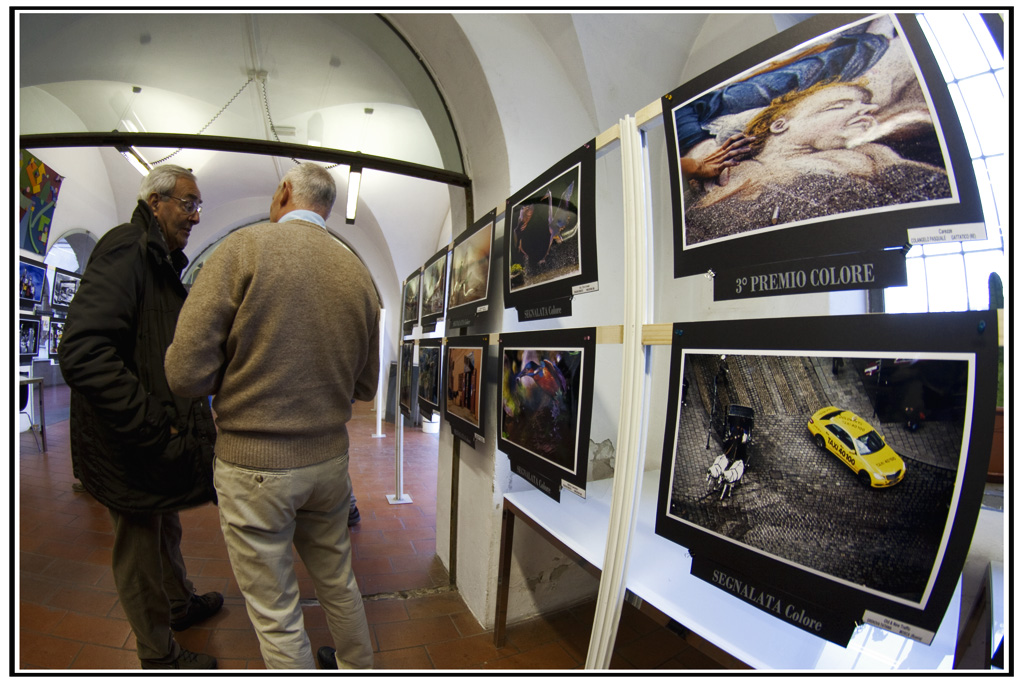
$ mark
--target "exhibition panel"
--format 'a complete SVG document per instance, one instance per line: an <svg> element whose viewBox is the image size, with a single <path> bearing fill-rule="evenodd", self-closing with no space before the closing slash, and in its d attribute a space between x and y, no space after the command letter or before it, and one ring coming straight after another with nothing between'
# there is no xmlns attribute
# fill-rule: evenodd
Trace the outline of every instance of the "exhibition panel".
<svg viewBox="0 0 1024 683"><path fill-rule="evenodd" d="M690 577L677 598L664 590L648 591L655 608L686 616L682 624L753 667L780 669L947 669L957 634L960 580L981 498L995 385L996 317L985 314L933 314L922 316L840 316L677 324L670 339L673 351L660 487L648 470L642 495L619 483L636 457L619 451L614 481L588 482L586 500L557 498L557 486L515 469L552 499L544 502L534 491L505 494L506 511L540 530L566 553L598 568L619 559L607 544L613 538L631 539L624 584L630 592L647 570L679 578L680 566ZM883 288L906 284L905 246L927 238L932 226L959 225L947 240L985 238L980 207L955 112L913 15L823 15L744 53L663 98L673 209L674 277L706 273L717 300ZM779 139L754 141L759 111L768 137L795 132L797 114L840 112L832 124L809 126L820 137L836 129L856 141L795 159L788 191L769 186L754 191L746 176L763 146L776 150ZM528 259L521 242L532 217L526 195L556 196L543 177L505 206L507 276L515 259ZM749 633L733 639L722 613L794 639L783 646L769 638L751 646ZM719 157L699 156L698 163L721 163L710 177L689 176L688 155L706 140ZM633 273L627 253L624 286L626 301L648 286L649 262ZM753 200L773 192L787 196L761 224ZM648 395L639 413L624 412L618 428L626 430L658 407ZM623 178L628 224L632 198L650 202L649 175L638 192ZM503 350L502 396L519 371ZM625 329L644 327L652 321L627 306ZM616 603L615 586L602 583L595 635L602 605ZM849 185L814 192L813 185L828 175ZM868 174L849 165L867 161L880 175L865 185ZM732 226L729 235L700 232L703 224ZM506 557L502 556L498 591L508 591ZM857 198L857 202L815 204L815 197ZM895 639L903 641L901 659L886 659ZM614 628L591 640L591 653L614 634ZM506 305L514 305L515 283L506 282ZM648 117L637 123L647 135L658 124ZM780 99L787 117L767 118ZM498 450L517 452L500 431ZM509 544L515 521L505 520L502 533ZM688 560L670 566L665 558L681 553ZM499 597L498 621L505 617L505 597ZM818 214L791 213L808 206ZM599 652L587 665L601 667ZM709 215L727 210L728 220Z"/></svg>

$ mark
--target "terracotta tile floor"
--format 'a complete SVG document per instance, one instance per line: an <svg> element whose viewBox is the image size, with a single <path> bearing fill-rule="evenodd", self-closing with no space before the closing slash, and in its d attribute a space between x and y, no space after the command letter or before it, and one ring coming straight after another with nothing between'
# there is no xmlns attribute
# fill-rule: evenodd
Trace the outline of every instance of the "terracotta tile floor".
<svg viewBox="0 0 1024 683"><path fill-rule="evenodd" d="M448 574L435 553L437 436L407 426L404 434L405 488L413 503L391 506L385 496L394 494L394 425L384 423L385 438L373 438L377 419L368 404L356 404L358 409L350 425L352 477L362 521L353 530L354 567L364 598L378 669L581 669L585 660L594 610L593 602L508 627L506 647L495 649L492 632L484 630L449 584ZM68 437L66 386L45 388L48 452L39 453L32 433L20 434L18 523L19 559L19 663L12 670L64 669L89 670L138 669L134 637L120 607L110 572L111 523L107 510L87 494L73 492ZM264 668L259 648L228 561L215 506L209 505L181 513L184 529L182 548L191 577L200 592L219 590L225 595L225 606L215 617L176 636L183 647L217 656L221 669ZM623 669L719 668L717 664L629 605L625 605L612 667ZM317 605L304 567L297 561L306 626L314 648L331 643L322 609Z"/></svg>

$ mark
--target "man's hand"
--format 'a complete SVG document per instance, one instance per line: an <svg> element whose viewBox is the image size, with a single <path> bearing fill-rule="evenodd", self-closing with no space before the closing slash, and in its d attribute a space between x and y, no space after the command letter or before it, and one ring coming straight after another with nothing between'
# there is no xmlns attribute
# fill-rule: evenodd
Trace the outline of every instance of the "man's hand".
<svg viewBox="0 0 1024 683"><path fill-rule="evenodd" d="M725 169L738 165L742 160L742 156L749 154L750 150L749 144L755 139L738 133L729 137L720 147L703 158L681 157L681 169L685 180L716 180Z"/></svg>

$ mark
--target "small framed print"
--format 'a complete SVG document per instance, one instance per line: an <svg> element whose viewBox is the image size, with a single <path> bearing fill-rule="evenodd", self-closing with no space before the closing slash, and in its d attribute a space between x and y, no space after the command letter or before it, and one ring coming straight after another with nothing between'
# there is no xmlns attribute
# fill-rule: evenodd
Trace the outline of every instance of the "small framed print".
<svg viewBox="0 0 1024 683"><path fill-rule="evenodd" d="M560 161L506 201L505 220L506 230L504 296L505 308L535 306L540 302L570 298L578 286L598 282L597 263L595 197L595 144L592 140Z"/></svg>
<svg viewBox="0 0 1024 683"><path fill-rule="evenodd" d="M453 240L447 321L452 328L468 327L488 305L490 286L491 257L497 211L493 210Z"/></svg>
<svg viewBox="0 0 1024 683"><path fill-rule="evenodd" d="M565 485L575 492L586 492L588 449L593 396L595 328L580 328L504 334L499 338L499 359L501 363L501 393L498 412L499 448L508 455L515 471L550 495L557 495L558 489Z"/></svg>
<svg viewBox="0 0 1024 683"><path fill-rule="evenodd" d="M420 295L421 269L417 269L406 279L403 292L403 334L411 334L414 327L419 324L420 306Z"/></svg>
<svg viewBox="0 0 1024 683"><path fill-rule="evenodd" d="M445 306L448 269L448 249L446 248L436 253L422 268L420 287L422 291L421 298L420 325L427 331L432 331L437 321L445 316Z"/></svg>
<svg viewBox="0 0 1024 683"><path fill-rule="evenodd" d="M51 307L57 311L67 311L74 296L81 282L81 276L75 273L59 268L55 268L54 273L53 287L51 294Z"/></svg>
<svg viewBox="0 0 1024 683"><path fill-rule="evenodd" d="M448 337L444 343L444 358L442 391L444 419L448 422L454 436L475 449L476 440L484 440L485 418L482 409L482 389L487 365L488 335L474 336Z"/></svg>
<svg viewBox="0 0 1024 683"><path fill-rule="evenodd" d="M419 340L418 357L419 370L418 385L418 396L419 410L422 417L428 421L432 419L434 413L439 411L440 401L441 375L441 362L442 340L436 339L423 339Z"/></svg>

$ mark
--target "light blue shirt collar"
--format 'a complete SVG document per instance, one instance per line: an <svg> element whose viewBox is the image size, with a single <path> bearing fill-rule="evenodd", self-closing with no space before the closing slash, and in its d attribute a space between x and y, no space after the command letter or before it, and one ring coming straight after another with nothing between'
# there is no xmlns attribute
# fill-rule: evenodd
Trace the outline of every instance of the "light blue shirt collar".
<svg viewBox="0 0 1024 683"><path fill-rule="evenodd" d="M290 212L279 218L278 222L282 223L294 220L302 220L316 224L326 229L326 221L322 216L313 211L301 209L297 209Z"/></svg>

